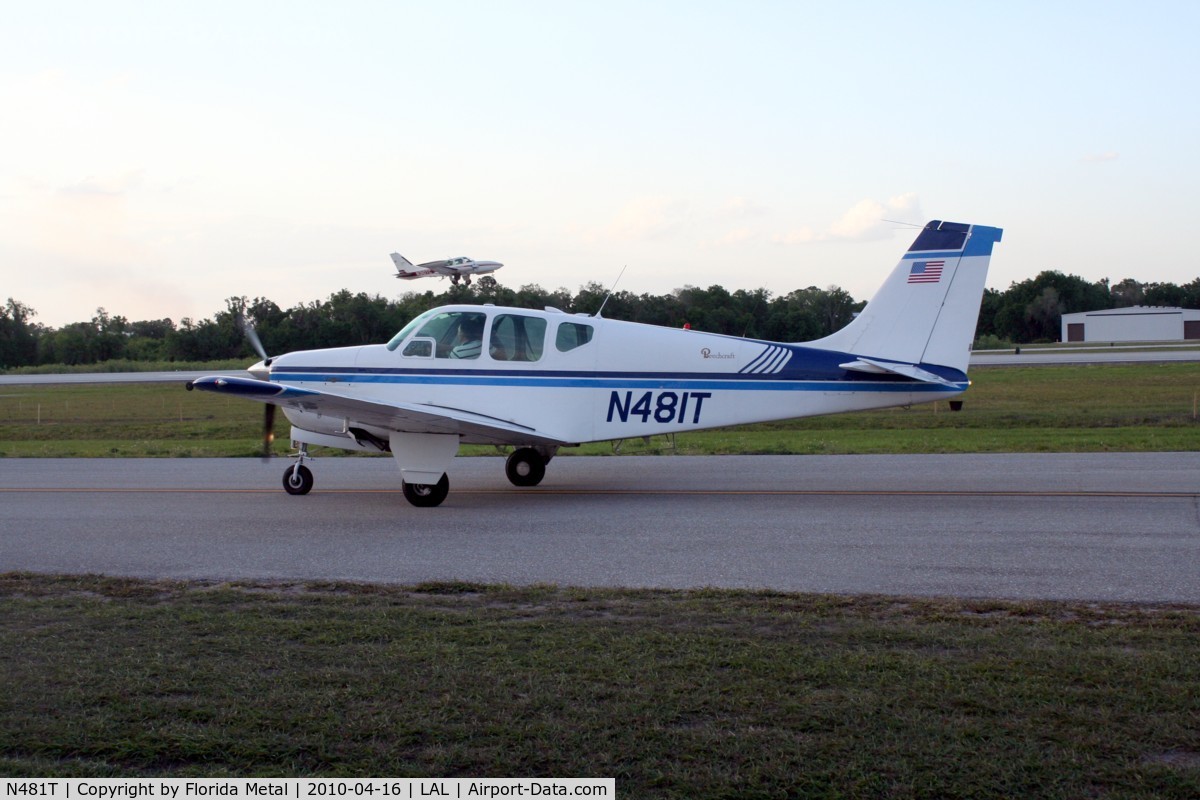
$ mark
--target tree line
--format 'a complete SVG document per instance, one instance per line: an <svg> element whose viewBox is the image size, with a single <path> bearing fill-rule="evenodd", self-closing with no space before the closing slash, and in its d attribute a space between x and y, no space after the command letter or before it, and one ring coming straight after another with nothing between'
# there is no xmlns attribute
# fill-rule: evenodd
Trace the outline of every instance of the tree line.
<svg viewBox="0 0 1200 800"><path fill-rule="evenodd" d="M985 339L1020 344L1058 341L1061 335L1061 318L1063 314L1143 305L1200 309L1200 277L1181 286L1172 283L1142 282L1128 278L1112 285L1107 278L1091 283L1077 276L1055 271L1043 271L1036 277L1011 284L1007 291L985 290L976 335L976 344Z"/></svg>
<svg viewBox="0 0 1200 800"><path fill-rule="evenodd" d="M52 328L36 323L36 311L11 297L0 310L0 369L46 364L91 364L118 359L164 362L251 358L255 356L237 321L243 316L252 321L268 353L277 354L294 350L385 342L413 317L435 306L456 303L484 303L535 308L552 306L568 313L595 313L603 306L604 317L661 325L781 341L806 341L826 335L846 325L865 304L834 285L823 289L812 286L776 296L764 289L728 291L717 284L704 289L690 286L662 295L615 292L610 297L602 285L590 282L573 294L562 288L550 292L534 284L511 290L487 275L470 285L450 285L442 291L408 292L394 299L342 290L323 300L301 304L285 310L266 298L230 297L224 309L201 321L185 318L177 324L170 319L132 321L99 308L91 320ZM1129 278L1111 286L1107 280L1090 283L1077 276L1049 270L1002 291L985 290L976 341L990 344L1053 341L1059 338L1061 314L1136 305L1159 305L1200 308L1200 277L1182 286L1169 283L1142 283Z"/></svg>

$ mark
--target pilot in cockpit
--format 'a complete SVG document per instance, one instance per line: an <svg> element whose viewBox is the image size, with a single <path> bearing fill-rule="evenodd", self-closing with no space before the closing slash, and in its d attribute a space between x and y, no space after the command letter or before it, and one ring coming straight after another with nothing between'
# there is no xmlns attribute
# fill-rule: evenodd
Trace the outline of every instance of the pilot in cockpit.
<svg viewBox="0 0 1200 800"><path fill-rule="evenodd" d="M455 346L451 349L449 357L459 359L474 359L480 356L482 348L482 340L484 321L483 317L468 316L460 325Z"/></svg>

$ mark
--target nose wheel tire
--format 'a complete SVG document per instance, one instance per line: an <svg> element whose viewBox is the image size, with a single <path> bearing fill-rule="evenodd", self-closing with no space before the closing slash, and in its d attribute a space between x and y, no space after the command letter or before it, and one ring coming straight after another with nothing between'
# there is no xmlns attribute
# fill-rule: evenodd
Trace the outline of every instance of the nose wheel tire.
<svg viewBox="0 0 1200 800"><path fill-rule="evenodd" d="M405 498L413 505L419 507L436 507L444 501L448 494L449 483L447 475L443 474L437 484L412 484L402 481L402 488Z"/></svg>
<svg viewBox="0 0 1200 800"><path fill-rule="evenodd" d="M514 486L537 486L545 476L546 461L538 451L532 448L519 448L509 455L505 466L506 476Z"/></svg>
<svg viewBox="0 0 1200 800"><path fill-rule="evenodd" d="M306 466L300 465L296 467L288 467L283 476L283 487L290 495L305 495L313 488L314 480L311 472Z"/></svg>

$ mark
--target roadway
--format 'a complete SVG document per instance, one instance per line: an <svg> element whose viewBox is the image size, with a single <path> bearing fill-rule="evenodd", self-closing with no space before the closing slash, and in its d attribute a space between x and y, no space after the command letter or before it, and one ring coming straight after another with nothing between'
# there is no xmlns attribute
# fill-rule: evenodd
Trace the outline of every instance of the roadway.
<svg viewBox="0 0 1200 800"><path fill-rule="evenodd" d="M1192 362L1200 361L1200 349L1193 342L1180 345L1164 344L1148 350L1146 345L1085 346L1026 349L1020 352L1008 351L973 351L970 360L970 367L999 366L1057 366L1087 364L1148 363Z"/></svg>
<svg viewBox="0 0 1200 800"><path fill-rule="evenodd" d="M0 459L0 572L13 570L215 580L341 580L406 584L449 580L590 586L761 588L788 591L1200 603L1200 456L1188 453L1046 454L879 456L561 457L552 462L542 487L517 490L505 481L500 458L462 458L453 465L450 497L440 509L414 509L398 492L398 474L388 458L328 458L315 461L316 488L308 497L288 497L279 486L286 461L178 459Z"/></svg>

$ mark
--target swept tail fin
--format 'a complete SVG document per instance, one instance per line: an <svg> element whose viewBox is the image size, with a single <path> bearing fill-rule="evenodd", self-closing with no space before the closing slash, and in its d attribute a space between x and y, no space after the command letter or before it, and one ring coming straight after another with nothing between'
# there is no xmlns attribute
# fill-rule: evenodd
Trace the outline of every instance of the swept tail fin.
<svg viewBox="0 0 1200 800"><path fill-rule="evenodd" d="M1002 229L998 228L933 220L925 226L881 288L855 320L844 328L806 346L848 353L861 357L864 367L874 366L873 361L944 366L966 373L993 245L1001 240Z"/></svg>

